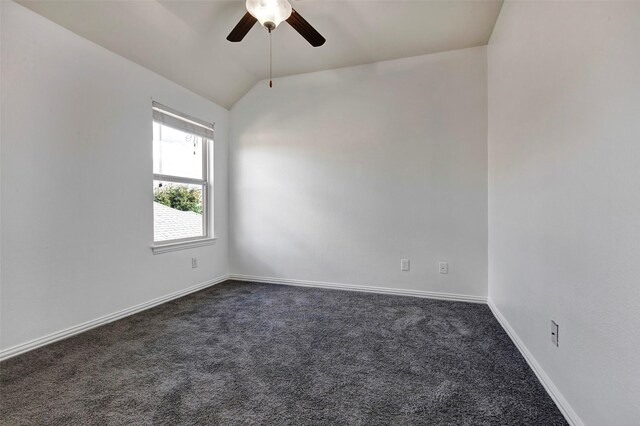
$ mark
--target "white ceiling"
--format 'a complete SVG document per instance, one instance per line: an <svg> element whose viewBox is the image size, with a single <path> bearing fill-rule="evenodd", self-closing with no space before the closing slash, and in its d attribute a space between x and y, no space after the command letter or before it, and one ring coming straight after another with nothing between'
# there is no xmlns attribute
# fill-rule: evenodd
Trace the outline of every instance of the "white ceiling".
<svg viewBox="0 0 640 426"><path fill-rule="evenodd" d="M225 1L164 1L72 1L38 0L19 3L82 36L159 74L225 107L229 108L258 81L268 77L269 42L267 32L257 23L241 43L231 43L224 39L246 11L243 0ZM328 40L323 47L313 48L285 22L273 34L274 76L283 76L375 62L487 44L503 0L447 1L364 0L340 1L314 0L294 0L291 5Z"/></svg>

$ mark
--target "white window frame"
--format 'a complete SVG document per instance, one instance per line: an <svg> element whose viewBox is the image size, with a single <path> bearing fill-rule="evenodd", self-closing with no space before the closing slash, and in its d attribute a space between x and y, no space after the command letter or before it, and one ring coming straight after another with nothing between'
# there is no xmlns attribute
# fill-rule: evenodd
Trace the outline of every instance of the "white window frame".
<svg viewBox="0 0 640 426"><path fill-rule="evenodd" d="M153 101L152 105L153 117L153 123L168 126L184 132L198 136L202 138L202 179L191 178L173 175L153 173L153 180L179 184L188 184L202 186L202 207L203 235L194 237L159 241L154 241L152 248L154 254L214 244L216 239L212 234L213 228L212 219L212 204L210 195L211 187L211 156L214 132L214 125L187 115Z"/></svg>

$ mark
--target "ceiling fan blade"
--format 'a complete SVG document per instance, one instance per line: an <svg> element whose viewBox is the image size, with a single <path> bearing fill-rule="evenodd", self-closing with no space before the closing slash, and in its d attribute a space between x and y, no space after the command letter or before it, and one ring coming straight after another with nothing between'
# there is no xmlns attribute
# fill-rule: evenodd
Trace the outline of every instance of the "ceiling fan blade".
<svg viewBox="0 0 640 426"><path fill-rule="evenodd" d="M313 46L316 47L322 46L326 41L324 37L316 30L298 13L294 10L292 10L292 13L286 21L301 35Z"/></svg>
<svg viewBox="0 0 640 426"><path fill-rule="evenodd" d="M227 40L233 42L238 42L242 40L258 20L248 12L247 12L233 29L227 37Z"/></svg>

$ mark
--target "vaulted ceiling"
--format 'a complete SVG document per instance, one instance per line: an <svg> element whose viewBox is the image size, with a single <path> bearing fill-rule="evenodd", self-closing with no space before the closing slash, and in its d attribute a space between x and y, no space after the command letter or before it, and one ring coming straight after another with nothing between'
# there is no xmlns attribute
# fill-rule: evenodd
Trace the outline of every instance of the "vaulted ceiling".
<svg viewBox="0 0 640 426"><path fill-rule="evenodd" d="M226 36L246 11L244 1L163 1L72 1L38 0L19 3L78 34L167 78L225 107L229 108L258 81L268 77L269 67L269 39L266 30L257 24L240 44L227 42ZM292 6L328 40L323 47L313 48L285 22L273 34L273 69L275 77L343 67L443 51L484 45L488 42L502 4L501 0L392 1L364 0L338 1L316 0L291 0Z"/></svg>

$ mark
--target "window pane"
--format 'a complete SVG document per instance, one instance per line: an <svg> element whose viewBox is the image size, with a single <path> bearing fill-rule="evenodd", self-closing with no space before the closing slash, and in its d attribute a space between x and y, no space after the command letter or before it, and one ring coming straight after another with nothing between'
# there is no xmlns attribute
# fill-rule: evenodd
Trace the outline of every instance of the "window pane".
<svg viewBox="0 0 640 426"><path fill-rule="evenodd" d="M163 241L204 236L203 217L203 187L199 185L192 185L155 180L154 185L154 241Z"/></svg>
<svg viewBox="0 0 640 426"><path fill-rule="evenodd" d="M201 137L165 126L155 122L153 124L153 149L154 173L161 174L200 179L204 179L202 163L203 145L206 141Z"/></svg>

